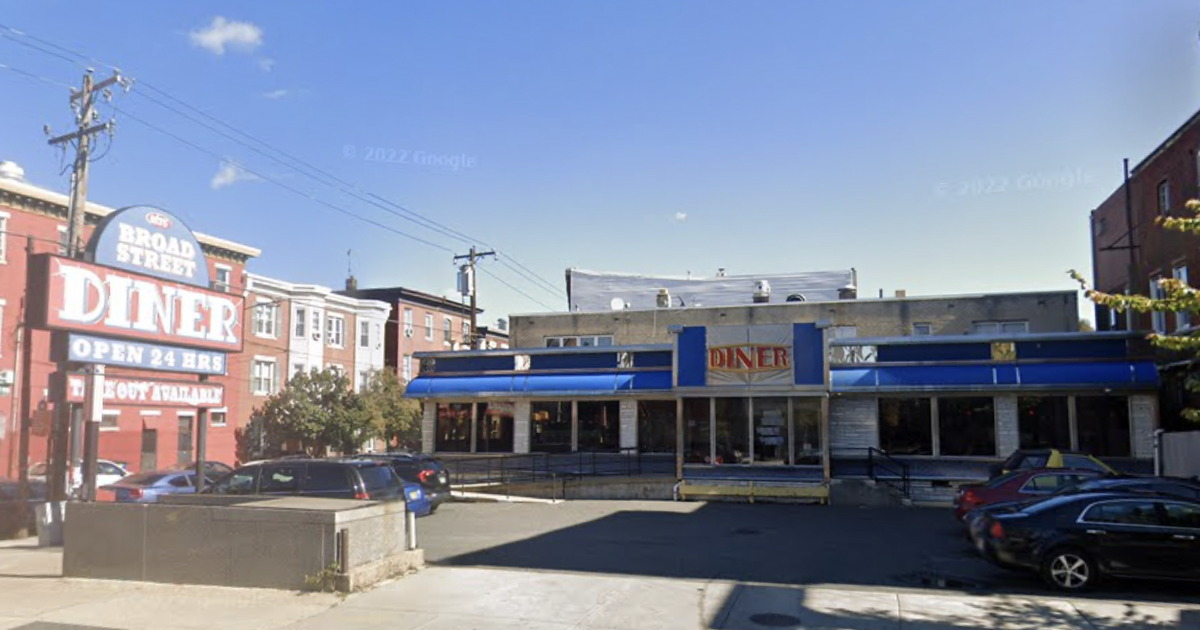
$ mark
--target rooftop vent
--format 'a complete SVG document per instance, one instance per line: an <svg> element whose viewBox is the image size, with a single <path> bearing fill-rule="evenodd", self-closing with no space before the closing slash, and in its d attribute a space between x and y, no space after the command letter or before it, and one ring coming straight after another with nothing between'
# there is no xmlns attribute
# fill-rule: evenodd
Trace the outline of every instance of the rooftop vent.
<svg viewBox="0 0 1200 630"><path fill-rule="evenodd" d="M771 287L769 281L765 280L758 280L755 285L755 289L753 295L753 303L769 303L770 299Z"/></svg>
<svg viewBox="0 0 1200 630"><path fill-rule="evenodd" d="M14 162L10 161L4 161L0 163L0 179L21 182L25 181L24 177L25 173L24 169Z"/></svg>

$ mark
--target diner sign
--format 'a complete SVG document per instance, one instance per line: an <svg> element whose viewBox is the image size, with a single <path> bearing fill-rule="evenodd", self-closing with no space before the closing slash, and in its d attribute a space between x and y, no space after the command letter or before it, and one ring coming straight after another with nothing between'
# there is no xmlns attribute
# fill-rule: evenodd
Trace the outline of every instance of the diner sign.
<svg viewBox="0 0 1200 630"><path fill-rule="evenodd" d="M113 212L101 221L89 243L86 252L89 260L95 263L132 272L206 288L210 287L207 263L197 239L183 222L166 211L141 205Z"/></svg>
<svg viewBox="0 0 1200 630"><path fill-rule="evenodd" d="M70 332L67 339L67 359L72 362L85 363L183 373L213 375L225 375L227 366L227 357L224 353L140 342L97 337Z"/></svg>
<svg viewBox="0 0 1200 630"><path fill-rule="evenodd" d="M707 383L714 386L727 385L768 385L791 386L793 382L793 368L791 354L793 350L793 332L791 324L777 325L737 326L711 326L707 328Z"/></svg>
<svg viewBox="0 0 1200 630"><path fill-rule="evenodd" d="M224 406L224 388L221 384L157 380L125 377L121 376L105 376L103 388L103 401L106 405L147 406L190 408L218 408ZM67 376L67 402L78 403L84 401L86 376L72 374Z"/></svg>
<svg viewBox="0 0 1200 630"><path fill-rule="evenodd" d="M240 296L214 291L51 255L39 255L33 259L34 272L44 290L43 303L31 310L42 327L222 351L240 352L242 345L241 321L244 299Z"/></svg>

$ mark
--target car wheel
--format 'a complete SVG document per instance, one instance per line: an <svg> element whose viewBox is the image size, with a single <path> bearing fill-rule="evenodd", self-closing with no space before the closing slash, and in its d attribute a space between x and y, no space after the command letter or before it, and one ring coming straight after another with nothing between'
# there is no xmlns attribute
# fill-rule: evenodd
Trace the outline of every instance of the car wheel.
<svg viewBox="0 0 1200 630"><path fill-rule="evenodd" d="M1083 591L1092 587L1098 580L1098 572L1095 564L1089 555L1081 551L1071 548L1053 549L1044 559L1042 569L1043 578L1054 588L1065 591Z"/></svg>

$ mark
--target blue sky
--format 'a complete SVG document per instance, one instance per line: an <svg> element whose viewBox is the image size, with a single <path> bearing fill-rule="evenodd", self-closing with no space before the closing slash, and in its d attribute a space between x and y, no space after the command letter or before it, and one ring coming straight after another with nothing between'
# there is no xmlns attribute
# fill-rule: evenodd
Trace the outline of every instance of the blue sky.
<svg viewBox="0 0 1200 630"><path fill-rule="evenodd" d="M510 1L317 3L131 2L76 18L85 4L52 0L0 0L0 22L104 61L318 168L498 248L555 285L557 296L496 263L485 263L492 272L544 304L561 308L564 268L711 276L719 266L739 274L856 267L864 295L904 288L914 294L1071 288L1067 268L1090 269L1087 214L1120 183L1122 158L1140 159L1200 107L1200 4L1190 0L828 1L806 0L611 2ZM341 286L350 249L361 286L402 285L438 293L455 286L451 254L467 250L463 241L430 232L305 177L154 104L137 85L117 100L121 109L305 194L439 244L435 249L345 216L266 181L245 176L218 178L221 161L125 118L111 150L92 170L91 199L114 206L148 202L175 211L195 229L260 247L253 271L293 281ZM57 153L45 145L42 124L65 130L70 119L65 90L0 69L0 158L20 162L32 182L66 191ZM60 82L78 84L81 68L0 37L0 62ZM479 285L487 318L547 309L484 274Z"/></svg>

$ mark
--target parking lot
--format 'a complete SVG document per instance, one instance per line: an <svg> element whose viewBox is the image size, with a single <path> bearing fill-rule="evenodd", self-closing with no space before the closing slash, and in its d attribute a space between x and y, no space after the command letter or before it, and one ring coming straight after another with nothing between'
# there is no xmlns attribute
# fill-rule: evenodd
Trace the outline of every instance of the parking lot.
<svg viewBox="0 0 1200 630"><path fill-rule="evenodd" d="M978 558L948 509L918 508L845 508L825 506L629 501L575 501L557 504L450 503L419 523L419 539L430 565L473 566L784 584L951 588L979 592L1046 594L1047 590L1036 576L999 569ZM1154 582L1119 582L1103 586L1093 597L1200 603L1193 586Z"/></svg>

